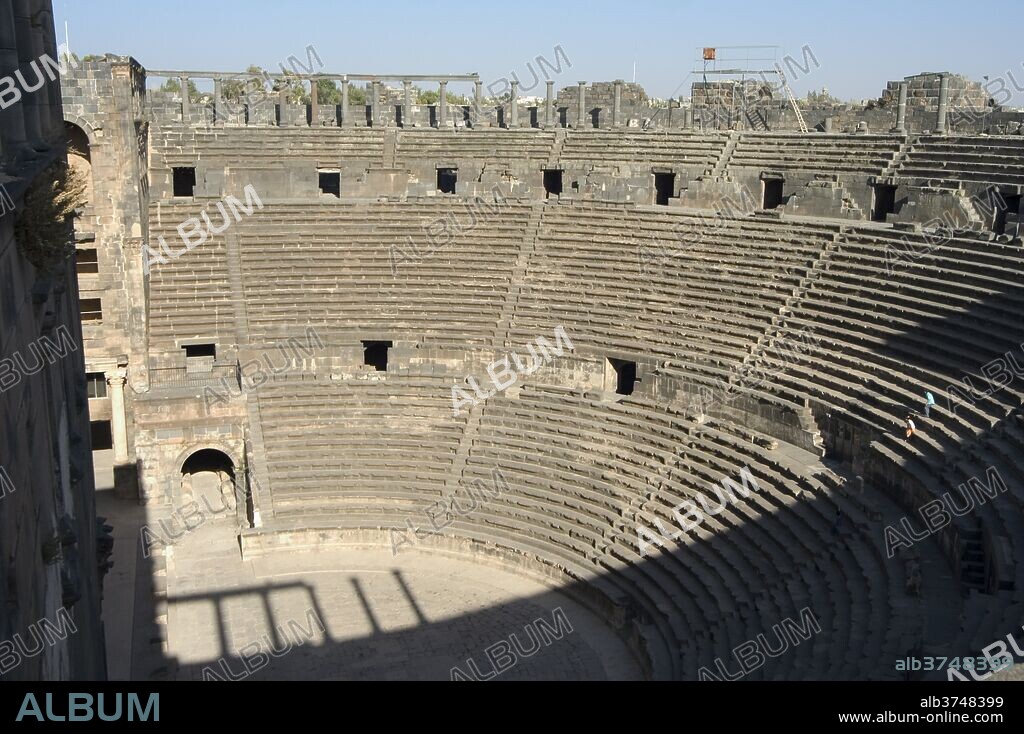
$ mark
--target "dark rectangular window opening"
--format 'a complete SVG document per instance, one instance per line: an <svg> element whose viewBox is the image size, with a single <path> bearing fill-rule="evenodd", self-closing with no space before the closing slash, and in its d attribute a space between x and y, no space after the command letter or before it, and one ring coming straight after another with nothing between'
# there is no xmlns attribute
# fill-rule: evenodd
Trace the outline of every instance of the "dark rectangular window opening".
<svg viewBox="0 0 1024 734"><path fill-rule="evenodd" d="M82 298L80 301L81 318L83 322L97 322L102 321L102 314L101 299L97 298Z"/></svg>
<svg viewBox="0 0 1024 734"><path fill-rule="evenodd" d="M615 383L615 393L628 396L633 394L636 381L636 362L609 358L608 363L614 373Z"/></svg>
<svg viewBox="0 0 1024 734"><path fill-rule="evenodd" d="M196 183L196 171L195 167L176 167L172 169L173 175L173 195L176 197L193 197Z"/></svg>
<svg viewBox="0 0 1024 734"><path fill-rule="evenodd" d="M885 222L887 215L895 211L896 192L897 188L895 185L875 184L873 188L874 190L874 203L871 216L872 221Z"/></svg>
<svg viewBox="0 0 1024 734"><path fill-rule="evenodd" d="M1016 234L1020 220L1021 195L994 194L989 199L995 203L995 216L993 224L994 234Z"/></svg>
<svg viewBox="0 0 1024 734"><path fill-rule="evenodd" d="M763 209L774 209L782 205L784 200L783 192L785 180L781 178L763 179Z"/></svg>
<svg viewBox="0 0 1024 734"><path fill-rule="evenodd" d="M340 198L340 172L334 171L318 171L319 185L320 194L331 195Z"/></svg>
<svg viewBox="0 0 1024 734"><path fill-rule="evenodd" d="M655 179L656 205L668 205L669 199L673 197L675 185L675 173L654 173Z"/></svg>
<svg viewBox="0 0 1024 734"><path fill-rule="evenodd" d="M96 248L79 248L76 253L76 272L79 274L98 274L98 257Z"/></svg>
<svg viewBox="0 0 1024 734"><path fill-rule="evenodd" d="M86 374L87 388L87 395L89 399L103 398L107 397L107 387L105 374L101 372Z"/></svg>
<svg viewBox="0 0 1024 734"><path fill-rule="evenodd" d="M563 188L563 170L545 169L543 172L543 183L547 198L548 197L561 195Z"/></svg>
<svg viewBox="0 0 1024 734"><path fill-rule="evenodd" d="M439 168L437 171L437 190L442 193L449 194L456 194L457 173L457 169L453 168Z"/></svg>
<svg viewBox="0 0 1024 734"><path fill-rule="evenodd" d="M216 359L216 345L212 343L206 343L202 344L184 345L186 359L203 358L211 358Z"/></svg>
<svg viewBox="0 0 1024 734"><path fill-rule="evenodd" d="M377 371L386 373L388 365L388 351L394 344L390 341L363 341L362 344L364 352L364 365L372 367Z"/></svg>
<svg viewBox="0 0 1024 734"><path fill-rule="evenodd" d="M112 449L111 421L92 421L90 424L91 442L93 451Z"/></svg>

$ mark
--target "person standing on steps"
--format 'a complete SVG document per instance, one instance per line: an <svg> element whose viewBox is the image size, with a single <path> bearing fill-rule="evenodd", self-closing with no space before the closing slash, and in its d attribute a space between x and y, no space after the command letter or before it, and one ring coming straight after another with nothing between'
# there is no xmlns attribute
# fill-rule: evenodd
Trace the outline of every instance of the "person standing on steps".
<svg viewBox="0 0 1024 734"><path fill-rule="evenodd" d="M925 417L930 419L930 411L935 405L935 399L933 395L930 391L926 391L925 396Z"/></svg>
<svg viewBox="0 0 1024 734"><path fill-rule="evenodd" d="M916 430L916 426L910 414L906 415L906 438L909 442Z"/></svg>

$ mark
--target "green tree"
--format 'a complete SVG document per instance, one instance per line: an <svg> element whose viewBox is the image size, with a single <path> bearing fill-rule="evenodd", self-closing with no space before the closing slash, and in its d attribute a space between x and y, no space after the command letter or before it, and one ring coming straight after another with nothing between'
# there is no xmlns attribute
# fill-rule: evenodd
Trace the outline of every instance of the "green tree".
<svg viewBox="0 0 1024 734"><path fill-rule="evenodd" d="M349 103L353 106L366 106L368 102L368 95L366 89L350 85L349 88Z"/></svg>
<svg viewBox="0 0 1024 734"><path fill-rule="evenodd" d="M175 94L181 94L181 87L179 79L175 78L169 78L160 86L159 91ZM199 90L190 78L188 81L188 93L190 102L199 102L201 97Z"/></svg>
<svg viewBox="0 0 1024 734"><path fill-rule="evenodd" d="M309 94L306 90L302 80L289 74L282 78L278 78L274 80L273 87L273 92L280 92L283 88L286 92L286 99L288 103L295 104L308 104L310 100Z"/></svg>
<svg viewBox="0 0 1024 734"><path fill-rule="evenodd" d="M333 80L322 79L317 81L318 102L323 105L339 105L341 102L341 93L337 86Z"/></svg>
<svg viewBox="0 0 1024 734"><path fill-rule="evenodd" d="M436 105L439 100L439 90L426 90L416 87L414 90L416 94L416 104L421 105ZM468 98L462 95L458 95L446 90L446 100L449 105L465 105L469 104Z"/></svg>
<svg viewBox="0 0 1024 734"><path fill-rule="evenodd" d="M265 79L266 73L260 66L250 65L247 69L248 73L258 74L260 78L234 79L226 80L222 86L222 96L226 101L237 102L247 99L257 100L263 98L266 92L266 86Z"/></svg>

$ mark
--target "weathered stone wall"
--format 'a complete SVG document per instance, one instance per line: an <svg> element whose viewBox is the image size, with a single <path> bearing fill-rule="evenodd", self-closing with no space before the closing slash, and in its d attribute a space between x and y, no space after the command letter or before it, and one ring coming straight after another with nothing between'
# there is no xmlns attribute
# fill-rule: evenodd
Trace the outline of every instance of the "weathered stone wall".
<svg viewBox="0 0 1024 734"><path fill-rule="evenodd" d="M187 502L181 493L182 466L186 459L197 451L207 448L220 450L232 459L237 477L245 473L245 439L247 423L244 395L240 395L237 383L229 394L214 383L210 388L218 392L204 392L202 388L155 390L136 402L137 418L141 427L136 440L140 474L140 499L147 504L168 504L178 508ZM227 399L222 403L217 395L222 395Z"/></svg>
<svg viewBox="0 0 1024 734"><path fill-rule="evenodd" d="M0 579L0 634L5 650L0 666L0 680L100 680L106 677L105 650L101 613L101 585L111 538L97 523L77 285L72 260L45 274L35 269L15 239L16 221L26 214L25 191L53 162L64 160L62 115L58 83L47 80L41 88L24 96L0 115L0 179L3 195L0 205ZM44 54L57 59L50 0L13 3L5 0L0 3L0 77L21 65L23 71ZM38 650L36 640L47 641Z"/></svg>
<svg viewBox="0 0 1024 734"><path fill-rule="evenodd" d="M83 324L88 372L105 374L114 381L126 380L124 386L110 385L124 391L125 415L112 413L109 397L92 400L96 420L124 421L124 451L115 446L115 462L121 466L132 465L135 426L131 404L135 395L148 389L146 333L146 312L142 271L142 244L146 239L148 222L143 213L148 206L147 151L148 128L142 117L144 102L144 71L133 58L108 56L106 61L80 62L61 79L64 116L71 138L81 142L72 150L71 159L90 175L90 198L75 228L80 248L96 249L98 273L82 275L79 282L84 298L97 298L101 300L102 320ZM120 492L131 494L136 490L131 485L118 488ZM119 483L132 473L118 472Z"/></svg>
<svg viewBox="0 0 1024 734"><path fill-rule="evenodd" d="M758 80L747 80L737 81L731 80L706 82L702 80L694 82L691 86L691 104L694 108L708 106L723 106L735 108L744 106L764 104L782 96L781 89L778 85Z"/></svg>

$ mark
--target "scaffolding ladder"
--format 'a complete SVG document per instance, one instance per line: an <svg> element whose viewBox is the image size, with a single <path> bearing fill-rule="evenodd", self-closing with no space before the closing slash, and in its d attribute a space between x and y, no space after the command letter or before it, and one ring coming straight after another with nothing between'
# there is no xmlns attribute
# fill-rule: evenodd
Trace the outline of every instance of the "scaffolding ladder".
<svg viewBox="0 0 1024 734"><path fill-rule="evenodd" d="M808 133L809 131L803 116L800 110L796 99L792 91L789 86L783 71L780 65L776 63L775 68L786 96L795 114L799 129L803 133Z"/></svg>

